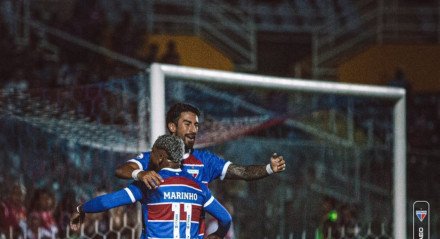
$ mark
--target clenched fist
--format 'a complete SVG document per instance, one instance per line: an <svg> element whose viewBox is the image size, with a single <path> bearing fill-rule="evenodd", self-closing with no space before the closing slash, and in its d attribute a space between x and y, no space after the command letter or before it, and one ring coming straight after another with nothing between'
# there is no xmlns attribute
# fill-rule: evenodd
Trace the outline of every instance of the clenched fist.
<svg viewBox="0 0 440 239"><path fill-rule="evenodd" d="M277 155L275 152L271 158L270 163L272 171L275 173L281 172L285 170L286 168L285 159L284 161L283 156Z"/></svg>

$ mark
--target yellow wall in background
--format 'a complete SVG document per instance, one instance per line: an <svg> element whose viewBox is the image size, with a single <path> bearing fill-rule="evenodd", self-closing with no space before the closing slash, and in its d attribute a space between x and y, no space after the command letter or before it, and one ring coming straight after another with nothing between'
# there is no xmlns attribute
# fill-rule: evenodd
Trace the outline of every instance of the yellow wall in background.
<svg viewBox="0 0 440 239"><path fill-rule="evenodd" d="M148 41L145 45L140 55L146 55L148 52L148 44L151 43L155 43L159 45L159 58L165 51L168 40L174 40L176 43L177 51L180 53L181 65L194 67L198 67L211 69L231 71L235 68L234 67L232 61L213 46L207 43L201 39L195 36L164 35L153 35L148 37Z"/></svg>
<svg viewBox="0 0 440 239"><path fill-rule="evenodd" d="M393 79L396 69L400 67L409 81L414 91L427 92L440 91L440 45L385 45L381 46L374 46L345 62L338 67L338 73L339 81L346 82L368 84L386 85L389 80Z"/></svg>

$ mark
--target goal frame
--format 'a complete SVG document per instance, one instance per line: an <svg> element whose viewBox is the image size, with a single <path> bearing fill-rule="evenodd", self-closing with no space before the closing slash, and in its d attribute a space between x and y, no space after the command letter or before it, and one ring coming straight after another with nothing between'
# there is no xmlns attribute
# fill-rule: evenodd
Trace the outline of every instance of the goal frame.
<svg viewBox="0 0 440 239"><path fill-rule="evenodd" d="M268 76L259 75L244 73L237 73L199 68L164 64L152 63L150 72L150 145L153 145L154 140L159 136L166 133L165 122L165 77L171 77L187 81L200 82L212 82L230 85L263 88L277 90L288 90L300 92L330 94L352 96L386 99L393 101L393 167L393 238L406 238L406 142L406 93L405 89L392 87L332 82Z"/></svg>

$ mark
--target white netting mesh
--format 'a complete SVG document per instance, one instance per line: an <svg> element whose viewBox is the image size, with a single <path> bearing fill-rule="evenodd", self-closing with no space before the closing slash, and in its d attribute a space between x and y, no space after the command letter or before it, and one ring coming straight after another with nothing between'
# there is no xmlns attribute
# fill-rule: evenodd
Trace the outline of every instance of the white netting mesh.
<svg viewBox="0 0 440 239"><path fill-rule="evenodd" d="M371 98L294 92L239 86L227 86L220 83L197 83L181 82L166 78L167 107L176 101L183 101L198 106L203 113L200 136L198 140L199 146L209 146L214 151L237 164L265 164L273 152L282 153L288 161L287 173L248 184L237 182L216 182L211 186L220 198L233 201L235 205L239 205L237 225L244 235L266 235L270 238L274 238L278 235L295 238L301 238L303 231L308 232L306 238L311 238L318 224L324 227L332 224L334 237L341 234L340 228L343 223L352 234L354 224L359 223L356 231L366 234L369 223L377 235L380 231L381 222L391 223L393 214L392 203L392 112L393 102ZM331 204L346 221L328 222L325 216L326 204ZM390 228L386 226L386 233L391 234ZM325 236L327 230L322 229Z"/></svg>
<svg viewBox="0 0 440 239"><path fill-rule="evenodd" d="M86 146L112 150L134 152L138 151L137 127L137 94L124 86L130 86L130 80L134 85L139 81L135 78L124 80L123 86L120 80L108 83L56 89L36 89L21 93L7 92L0 92L1 111L3 120L11 120L17 122L21 122L28 127L32 126L37 129L62 139Z"/></svg>
<svg viewBox="0 0 440 239"><path fill-rule="evenodd" d="M335 207L349 206L356 218L364 235L367 223L372 223L373 230L378 233L381 221L391 221L391 162L391 106L389 102L372 99L257 89L249 87L227 87L219 84L195 83L172 80L166 80L166 107L180 100L195 105L203 112L200 132L197 138L197 147L206 147L237 164L266 164L270 155L274 152L284 155L288 163L288 169L285 173L253 183L231 182L217 182L210 185L218 198L232 202L238 209L234 217L237 233L251 237L265 235L270 239L278 235L294 235L296 239L305 230L310 236L320 224L323 200L330 198L336 202ZM114 177L115 166L138 154L141 145L139 132L145 132L148 143L149 104L144 112L139 109L139 102L143 100L148 103L149 94L139 95L143 74L123 79L116 79L103 83L65 88L33 89L26 92L0 92L1 133L0 152L4 160L0 168L3 186L19 179L27 186L30 200L33 188L48 187L54 192L58 203L68 191L78 201L89 197L100 188L110 191L128 183ZM116 237L122 234L116 229L109 234L94 235L100 237ZM132 237L135 226L129 226L126 231ZM139 122L144 117L147 125L140 126Z"/></svg>

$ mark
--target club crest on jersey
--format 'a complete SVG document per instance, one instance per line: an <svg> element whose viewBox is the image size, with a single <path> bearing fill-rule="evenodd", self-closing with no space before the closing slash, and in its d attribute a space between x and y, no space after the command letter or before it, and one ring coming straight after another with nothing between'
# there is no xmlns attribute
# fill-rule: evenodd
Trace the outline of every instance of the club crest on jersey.
<svg viewBox="0 0 440 239"><path fill-rule="evenodd" d="M423 221L427 214L427 211L425 210L416 210L416 214L417 216L421 223Z"/></svg>
<svg viewBox="0 0 440 239"><path fill-rule="evenodd" d="M197 169L188 169L187 172L193 176L195 178L198 176L199 172L199 170Z"/></svg>
<svg viewBox="0 0 440 239"><path fill-rule="evenodd" d="M138 159L142 159L144 157L143 153L140 153L139 156L138 154L136 158Z"/></svg>

